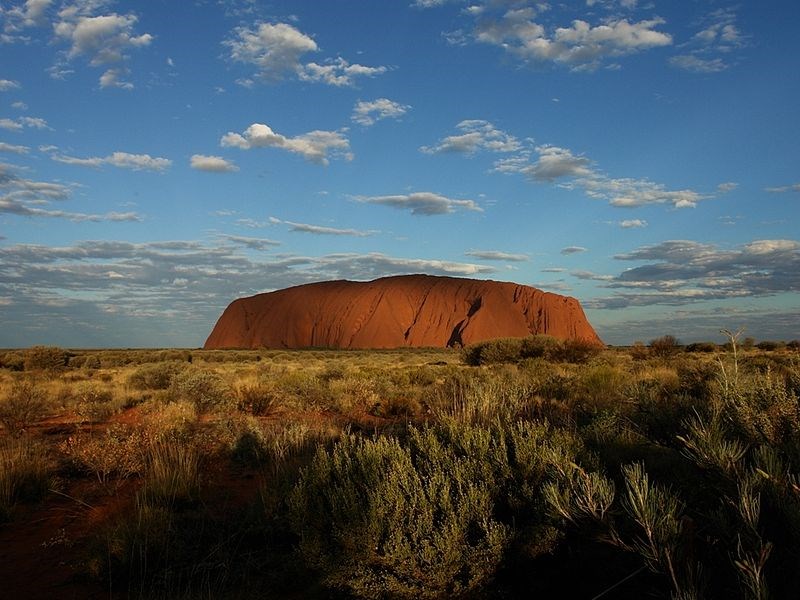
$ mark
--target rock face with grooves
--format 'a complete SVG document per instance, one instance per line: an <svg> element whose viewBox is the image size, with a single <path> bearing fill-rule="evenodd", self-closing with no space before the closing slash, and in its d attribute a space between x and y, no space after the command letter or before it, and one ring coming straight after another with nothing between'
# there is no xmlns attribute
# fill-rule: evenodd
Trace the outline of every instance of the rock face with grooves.
<svg viewBox="0 0 800 600"><path fill-rule="evenodd" d="M440 347L464 345L498 337L525 337L536 334L601 343L576 299L513 283L422 275L410 275L383 278L368 282L334 281L308 284L234 300L225 310L205 343L205 349L236 348L291 348L322 347L356 349L412 347Z"/></svg>

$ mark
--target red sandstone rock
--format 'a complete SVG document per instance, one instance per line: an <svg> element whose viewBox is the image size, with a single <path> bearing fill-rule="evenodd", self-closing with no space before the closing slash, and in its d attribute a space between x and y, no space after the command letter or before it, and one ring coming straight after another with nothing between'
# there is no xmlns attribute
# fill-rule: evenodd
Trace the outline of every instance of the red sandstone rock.
<svg viewBox="0 0 800 600"><path fill-rule="evenodd" d="M231 348L300 348L307 347L358 348L438 347L470 344L492 338L545 334L564 339L578 339L602 343L585 316L579 303L576 299L513 283L422 275L410 275L383 278L368 282L334 281L303 285L235 300L224 311L205 344L206 349Z"/></svg>

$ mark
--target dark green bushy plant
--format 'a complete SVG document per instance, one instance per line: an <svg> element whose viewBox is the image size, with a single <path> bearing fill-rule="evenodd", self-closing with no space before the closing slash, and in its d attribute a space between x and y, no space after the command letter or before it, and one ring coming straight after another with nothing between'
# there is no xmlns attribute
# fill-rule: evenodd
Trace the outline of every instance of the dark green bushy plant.
<svg viewBox="0 0 800 600"><path fill-rule="evenodd" d="M369 440L350 435L328 452L320 449L292 492L289 502L293 525L300 538L300 551L309 564L320 571L326 584L362 597L450 597L474 594L493 578L506 548L516 539L527 543L539 553L551 550L556 538L544 517L542 490L545 482L569 474L583 445L575 436L545 424L525 423L485 426L447 420L437 425L411 429L406 443L388 438Z"/></svg>
<svg viewBox="0 0 800 600"><path fill-rule="evenodd" d="M173 376L169 389L169 393L175 400L186 400L194 403L199 411L209 410L232 401L231 391L225 381L216 372L199 369L187 369Z"/></svg>
<svg viewBox="0 0 800 600"><path fill-rule="evenodd" d="M140 390L164 390L169 388L174 377L179 373L185 369L185 363L172 361L167 362L148 364L144 365L136 369L129 377L128 382L133 388Z"/></svg>

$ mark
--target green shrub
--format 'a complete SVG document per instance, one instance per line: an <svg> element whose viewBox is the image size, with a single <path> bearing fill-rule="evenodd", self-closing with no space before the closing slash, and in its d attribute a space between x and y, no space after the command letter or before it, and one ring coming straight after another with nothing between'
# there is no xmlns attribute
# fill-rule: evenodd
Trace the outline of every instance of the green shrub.
<svg viewBox="0 0 800 600"><path fill-rule="evenodd" d="M24 351L24 367L26 371L33 370L60 370L67 366L69 357L67 352L60 348L47 346L34 346Z"/></svg>
<svg viewBox="0 0 800 600"><path fill-rule="evenodd" d="M651 340L649 344L650 352L652 355L660 358L667 358L675 354L680 351L680 342L673 335L666 335L661 337Z"/></svg>
<svg viewBox="0 0 800 600"><path fill-rule="evenodd" d="M569 339L563 341L560 349L557 350L553 356L553 360L559 360L576 364L585 363L602 352L603 346L591 341L580 339Z"/></svg>
<svg viewBox="0 0 800 600"><path fill-rule="evenodd" d="M95 423L104 421L121 410L126 401L122 398L116 399L112 391L94 383L88 382L82 382L73 389L73 397L75 412L82 422L90 422Z"/></svg>
<svg viewBox="0 0 800 600"><path fill-rule="evenodd" d="M185 368L185 364L173 361L144 365L138 368L132 373L128 379L129 386L139 390L164 390L169 388L172 382L173 378Z"/></svg>
<svg viewBox="0 0 800 600"><path fill-rule="evenodd" d="M558 538L542 512L544 483L570 475L583 448L580 440L568 432L539 423L494 424L490 426L466 424L451 419L419 429L412 427L405 443L393 438L364 439L353 435L345 437L329 451L319 449L310 466L304 470L289 499L293 527L300 537L300 550L307 563L321 572L325 584L361 597L411 597L434 598L476 594L493 579L504 552L512 542L536 555L552 550Z"/></svg>
<svg viewBox="0 0 800 600"><path fill-rule="evenodd" d="M324 581L330 587L345 590L359 597L411 597L432 598L462 595L481 588L494 576L510 533L507 528L492 518L492 493L488 485L462 467L449 473L434 462L415 467L410 451L393 439L365 440L350 436L338 443L330 454L320 450L303 474L289 501L294 527L300 536L300 551L307 562L322 573Z"/></svg>
<svg viewBox="0 0 800 600"><path fill-rule="evenodd" d="M204 412L232 402L232 393L226 382L216 372L198 369L187 369L174 375L170 384L169 393L173 399L194 402L199 412Z"/></svg>
<svg viewBox="0 0 800 600"><path fill-rule="evenodd" d="M143 432L121 425L114 425L101 434L84 434L72 436L60 444L60 448L74 468L96 477L99 483L110 491L114 491L121 480L144 472L145 464L145 451L150 441Z"/></svg>
<svg viewBox="0 0 800 600"><path fill-rule="evenodd" d="M18 433L43 417L47 406L47 393L30 380L14 381L5 399L0 400L0 421L9 433Z"/></svg>

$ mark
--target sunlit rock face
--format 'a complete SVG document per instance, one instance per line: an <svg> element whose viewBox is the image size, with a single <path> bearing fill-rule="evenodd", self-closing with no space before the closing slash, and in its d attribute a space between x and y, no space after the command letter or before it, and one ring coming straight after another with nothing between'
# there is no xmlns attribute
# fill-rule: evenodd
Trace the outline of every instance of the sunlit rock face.
<svg viewBox="0 0 800 600"><path fill-rule="evenodd" d="M235 300L225 310L205 343L207 349L232 348L305 348L310 347L351 349L460 346L498 337L524 337L537 334L602 343L590 324L576 299L513 283L422 275L409 275L383 278L368 282L334 281L303 285Z"/></svg>

